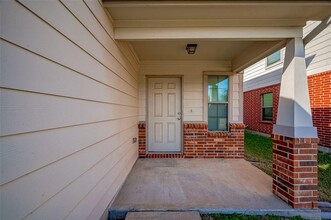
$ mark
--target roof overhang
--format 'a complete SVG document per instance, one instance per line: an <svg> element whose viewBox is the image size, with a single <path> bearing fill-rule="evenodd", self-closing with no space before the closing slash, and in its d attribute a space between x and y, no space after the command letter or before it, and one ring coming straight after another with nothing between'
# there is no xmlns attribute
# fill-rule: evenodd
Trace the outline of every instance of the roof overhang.
<svg viewBox="0 0 331 220"><path fill-rule="evenodd" d="M108 10L114 20L114 27L146 27L196 27L243 26L265 26L269 27L274 26L304 26L307 20L322 20L327 16L331 14L331 1L119 1L105 0L104 5Z"/></svg>
<svg viewBox="0 0 331 220"><path fill-rule="evenodd" d="M214 42L226 41L241 42L242 48L238 53L229 58L232 62L234 71L240 71L248 65L261 59L284 46L287 38L302 37L302 28L308 20L322 20L331 14L331 1L127 1L120 1L104 0L104 5L111 15L114 28L114 39L132 42L140 59L167 59L166 55L162 57L155 43L157 41L168 46L160 47L166 54L172 54L167 58L182 59L181 50L185 51L185 43L193 42L198 43L202 41ZM215 59L221 59L223 54L215 55ZM205 59L202 55L197 54L196 59ZM182 48L177 47L179 42L183 44ZM249 41L254 42L250 44L242 43ZM177 41L172 46L168 43ZM228 51L224 51L224 58Z"/></svg>

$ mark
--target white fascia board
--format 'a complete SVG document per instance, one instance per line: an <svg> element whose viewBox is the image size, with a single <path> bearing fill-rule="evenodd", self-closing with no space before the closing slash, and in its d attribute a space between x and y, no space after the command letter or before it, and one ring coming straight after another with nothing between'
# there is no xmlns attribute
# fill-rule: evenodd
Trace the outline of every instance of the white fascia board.
<svg viewBox="0 0 331 220"><path fill-rule="evenodd" d="M306 25L306 19L301 19L295 18L297 19L201 19L165 20L115 20L114 25L115 28L147 28L180 27L302 27Z"/></svg>
<svg viewBox="0 0 331 220"><path fill-rule="evenodd" d="M175 6L229 6L233 5L248 6L277 6L281 5L288 6L298 6L296 5L305 6L329 6L331 2L324 0L326 1L238 1L182 1L109 1L105 0L103 3L104 7L114 8L119 7L144 7Z"/></svg>
<svg viewBox="0 0 331 220"><path fill-rule="evenodd" d="M138 40L165 40L188 39L211 39L218 40L216 39L241 40L246 40L267 39L271 40L276 39L284 39L289 38L302 37L302 27L187 27L185 28L115 28L115 39L120 40L127 40L131 41Z"/></svg>

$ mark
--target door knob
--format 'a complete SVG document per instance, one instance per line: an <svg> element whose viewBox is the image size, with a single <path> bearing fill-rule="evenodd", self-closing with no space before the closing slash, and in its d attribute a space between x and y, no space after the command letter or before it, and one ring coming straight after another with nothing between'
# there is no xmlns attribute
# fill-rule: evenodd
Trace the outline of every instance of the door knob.
<svg viewBox="0 0 331 220"><path fill-rule="evenodd" d="M178 115L177 120L181 120L181 112L178 112L177 115Z"/></svg>
<svg viewBox="0 0 331 220"><path fill-rule="evenodd" d="M182 119L181 118L182 113L181 112L177 112L177 116L178 114L177 119L178 120Z"/></svg>

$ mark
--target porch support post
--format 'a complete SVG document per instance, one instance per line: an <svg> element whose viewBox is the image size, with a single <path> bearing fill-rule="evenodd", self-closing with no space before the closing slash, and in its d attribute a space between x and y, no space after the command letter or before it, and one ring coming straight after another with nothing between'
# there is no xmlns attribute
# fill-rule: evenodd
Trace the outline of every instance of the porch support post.
<svg viewBox="0 0 331 220"><path fill-rule="evenodd" d="M282 76L277 118L277 122L273 128L273 193L295 208L317 208L317 185L318 181L317 170L317 145L318 141L316 128L313 126L309 98L305 60L304 47L302 38L294 38L288 40L286 44L286 51Z"/></svg>

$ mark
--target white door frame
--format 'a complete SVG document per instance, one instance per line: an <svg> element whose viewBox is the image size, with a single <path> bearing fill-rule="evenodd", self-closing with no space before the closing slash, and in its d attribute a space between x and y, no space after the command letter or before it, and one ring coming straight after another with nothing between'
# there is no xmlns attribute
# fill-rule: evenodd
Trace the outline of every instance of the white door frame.
<svg viewBox="0 0 331 220"><path fill-rule="evenodd" d="M181 136L180 134L181 142L180 140L181 145L180 147L180 151L172 152L171 151L167 152L156 152L154 153L161 154L173 154L171 153L178 154L182 154L183 152L183 145L184 147L183 140L184 142L183 134L184 136L183 127L183 75L145 75L146 79L145 78L146 81L145 86L146 84L145 90L146 88L146 95L145 93L146 99L146 107L145 111L146 117L146 149L147 153L150 152L149 149L149 134L148 130L149 122L148 110L149 106L149 97L148 99L149 92L149 88L148 90L149 84L149 79L152 78L178 78L180 81L180 105L181 113L180 128Z"/></svg>

